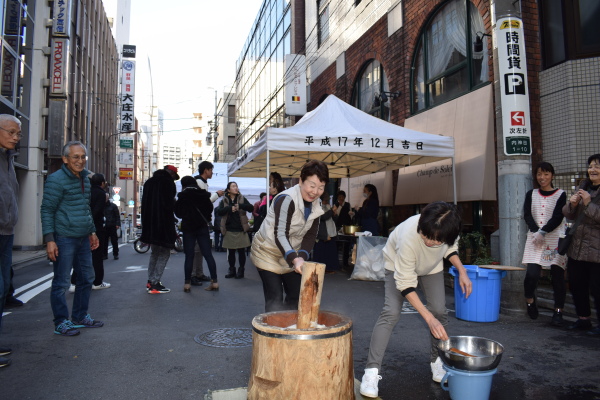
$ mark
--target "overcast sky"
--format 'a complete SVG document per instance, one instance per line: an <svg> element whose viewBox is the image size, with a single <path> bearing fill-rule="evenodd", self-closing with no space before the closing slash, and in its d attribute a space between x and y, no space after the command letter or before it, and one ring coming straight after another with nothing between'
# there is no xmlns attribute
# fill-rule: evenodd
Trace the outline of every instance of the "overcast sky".
<svg viewBox="0 0 600 400"><path fill-rule="evenodd" d="M191 112L201 112L205 115L214 113L214 90L207 87L216 88L220 99L224 88L232 85L235 78L235 66L263 0L222 0L218 1L200 0L131 0L131 23L130 44L137 45L136 102L136 111L151 104L151 96L148 60L150 60L154 98L153 103L163 109L165 121L165 133L175 133L192 126Z"/></svg>

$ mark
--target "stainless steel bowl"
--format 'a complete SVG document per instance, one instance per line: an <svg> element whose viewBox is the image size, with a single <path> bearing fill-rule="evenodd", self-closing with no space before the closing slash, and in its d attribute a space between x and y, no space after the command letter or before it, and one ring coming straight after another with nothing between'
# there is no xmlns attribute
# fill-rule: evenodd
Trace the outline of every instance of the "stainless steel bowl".
<svg viewBox="0 0 600 400"><path fill-rule="evenodd" d="M498 342L485 338L470 336L451 336L448 341L438 341L438 353L443 363L450 367L461 370L474 371L484 371L491 370L497 367L501 359L503 351L503 346ZM476 357L469 357L450 351L451 347L462 351L470 354Z"/></svg>
<svg viewBox="0 0 600 400"><path fill-rule="evenodd" d="M361 228L361 226L355 225L344 225L343 227L343 231L345 235L353 235L357 232L359 232Z"/></svg>

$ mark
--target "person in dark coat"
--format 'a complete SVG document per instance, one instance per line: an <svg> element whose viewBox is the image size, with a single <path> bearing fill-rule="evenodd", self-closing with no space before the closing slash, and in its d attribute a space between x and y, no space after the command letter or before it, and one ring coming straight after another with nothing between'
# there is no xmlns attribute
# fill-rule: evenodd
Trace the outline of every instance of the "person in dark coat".
<svg viewBox="0 0 600 400"><path fill-rule="evenodd" d="M182 219L181 228L183 235L183 243L185 256L184 271L185 278L184 287L184 292L189 293L191 290L191 278L195 253L194 249L197 242L202 255L206 261L211 277L211 284L204 290L218 290L218 284L215 261L211 251L210 231L208 225L208 221L210 221L212 216L213 206L210 193L205 190L200 188L194 178L190 176L186 176L181 179L182 187L182 191L178 194L178 198L175 204L175 215Z"/></svg>
<svg viewBox="0 0 600 400"><path fill-rule="evenodd" d="M112 246L113 255L115 260L118 260L119 256L118 236L117 231L120 227L121 224L120 219L120 213L118 208L116 204L109 200L109 195L107 194L105 206L104 211L105 219L105 223L106 239L104 242L104 259L107 259L108 253L108 244L110 239Z"/></svg>
<svg viewBox="0 0 600 400"><path fill-rule="evenodd" d="M379 202L377 190L375 186L371 184L366 184L363 189L363 194L365 198L361 208L357 210L356 214L359 218L362 231L370 231L374 237L379 235L379 224L378 220L379 206ZM354 217L354 213L350 212L350 215Z"/></svg>
<svg viewBox="0 0 600 400"><path fill-rule="evenodd" d="M140 240L151 246L151 253L148 270L148 293L155 294L167 293L171 290L164 287L160 281L165 268L170 256L170 250L174 248L174 244L176 237L174 210L176 187L174 181L179 180L176 167L168 164L164 169L155 171L152 177L146 181L143 188L141 218L142 222L142 232Z"/></svg>
<svg viewBox="0 0 600 400"><path fill-rule="evenodd" d="M219 205L215 208L214 213L214 241L215 251L218 252L225 252L225 251L222 246L223 239L223 235L221 233L220 226L222 217L218 214L217 209L221 206L221 202L219 202Z"/></svg>
<svg viewBox="0 0 600 400"><path fill-rule="evenodd" d="M333 212L333 218L336 225L336 229L339 231L344 225L352 225L352 217L350 216L351 206L346 200L346 193L340 189L337 196L337 202L335 202L332 208ZM349 258L351 243L345 240L338 240L337 244L338 250L342 252L342 268L349 268Z"/></svg>
<svg viewBox="0 0 600 400"><path fill-rule="evenodd" d="M104 189L106 182L104 174L96 173L89 178L91 186L90 195L90 207L92 217L99 243L98 247L92 251L92 260L95 276L92 287L93 290L110 288L111 284L103 281L104 275L104 268L103 264L104 254L104 246L107 239L104 224L104 205L106 201L106 197L107 193ZM74 268L71 278L71 285L69 289L69 293L74 293L76 289L77 273Z"/></svg>
<svg viewBox="0 0 600 400"><path fill-rule="evenodd" d="M104 209L106 202L106 192L104 188L107 183L103 174L97 173L90 178L91 190L90 207L99 242L98 248L92 250L92 260L95 273L95 277L92 288L93 290L110 288L110 283L104 282L104 268L103 264L104 248L105 242L107 241L106 232L104 225ZM72 285L76 281L72 281Z"/></svg>

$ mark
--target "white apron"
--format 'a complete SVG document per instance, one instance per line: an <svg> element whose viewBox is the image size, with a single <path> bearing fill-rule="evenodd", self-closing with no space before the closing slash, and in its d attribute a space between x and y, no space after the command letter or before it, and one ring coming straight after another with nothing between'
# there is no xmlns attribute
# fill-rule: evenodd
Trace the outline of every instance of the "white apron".
<svg viewBox="0 0 600 400"><path fill-rule="evenodd" d="M525 265L529 263L541 265L545 269L549 269L551 265L558 265L564 269L566 265L566 256L558 255L557 248L559 236L565 229L565 219L563 218L561 224L551 232L549 232L544 236L545 241L543 247L537 247L533 245L533 232L528 231L527 238L522 263ZM560 189L549 196L543 196L538 189L533 189L532 196L531 212L532 216L540 228L544 226L552 216L556 203L564 191Z"/></svg>

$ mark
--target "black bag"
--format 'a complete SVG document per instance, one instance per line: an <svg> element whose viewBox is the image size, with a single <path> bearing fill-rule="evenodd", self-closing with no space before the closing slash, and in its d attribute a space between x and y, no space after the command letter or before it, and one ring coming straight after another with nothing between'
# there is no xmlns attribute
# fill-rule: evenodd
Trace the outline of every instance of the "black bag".
<svg viewBox="0 0 600 400"><path fill-rule="evenodd" d="M207 224L207 226L209 230L209 232L215 230L215 228L212 223L212 222L207 220L200 210L196 207L196 209L202 218Z"/></svg>
<svg viewBox="0 0 600 400"><path fill-rule="evenodd" d="M254 222L252 228L252 232L258 232L265 218L263 215L259 214L254 218Z"/></svg>
<svg viewBox="0 0 600 400"><path fill-rule="evenodd" d="M567 228L565 231L565 235L564 237L560 237L558 243L557 247L557 251L559 255L565 255L567 252L569 248L573 238L573 236L571 228Z"/></svg>

